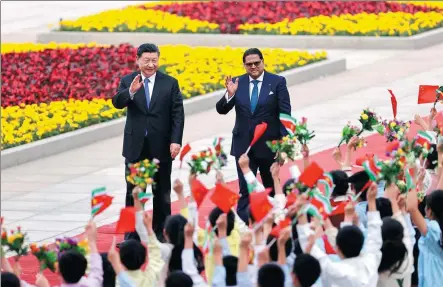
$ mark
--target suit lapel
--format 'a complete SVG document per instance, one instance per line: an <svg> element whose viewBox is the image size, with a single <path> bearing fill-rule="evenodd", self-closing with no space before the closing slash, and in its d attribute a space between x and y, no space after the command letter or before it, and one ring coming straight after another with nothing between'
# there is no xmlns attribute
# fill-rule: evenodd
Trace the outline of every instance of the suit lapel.
<svg viewBox="0 0 443 287"><path fill-rule="evenodd" d="M260 106L264 104L265 103L271 89L270 88L271 83L269 82L269 78L267 74L267 72L264 72L263 82L260 90L258 102L255 110L254 113L256 113Z"/></svg>
<svg viewBox="0 0 443 287"><path fill-rule="evenodd" d="M149 110L152 111L153 107L155 104L157 97L158 99L159 94L160 86L161 88L162 74L158 71L157 70L155 80L150 103Z"/></svg>
<svg viewBox="0 0 443 287"><path fill-rule="evenodd" d="M139 90L135 93L134 98L134 99L139 107L146 115L148 111L147 106L146 97L143 83ZM133 79L138 75L142 75L140 74L142 73L138 72L133 75ZM140 76L140 82L142 82L142 78Z"/></svg>
<svg viewBox="0 0 443 287"><path fill-rule="evenodd" d="M247 109L251 114L251 106L249 90L249 85L250 85L249 81L249 77L247 74L243 77L244 78L239 80L239 94L247 107Z"/></svg>

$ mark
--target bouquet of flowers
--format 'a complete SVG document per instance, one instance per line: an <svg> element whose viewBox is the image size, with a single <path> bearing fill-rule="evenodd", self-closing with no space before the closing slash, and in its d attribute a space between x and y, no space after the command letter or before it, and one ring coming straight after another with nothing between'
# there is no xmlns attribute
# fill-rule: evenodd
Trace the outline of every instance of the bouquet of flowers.
<svg viewBox="0 0 443 287"><path fill-rule="evenodd" d="M203 174L207 174L211 171L211 167L217 159L215 154L214 154L210 148L209 147L206 151L202 151L193 155L192 154L191 161L187 163L190 166L191 170L191 174L196 174L194 175Z"/></svg>
<svg viewBox="0 0 443 287"><path fill-rule="evenodd" d="M56 241L57 251L58 255L58 259L60 258L63 253L67 251L72 250L76 251L86 256L88 252L88 244L87 240L78 241L78 240L74 238L70 238L64 237L66 238L57 238Z"/></svg>
<svg viewBox="0 0 443 287"><path fill-rule="evenodd" d="M419 202L422 202L424 199L426 195L424 190L421 190L417 192L417 197Z"/></svg>
<svg viewBox="0 0 443 287"><path fill-rule="evenodd" d="M158 170L159 162L156 158L151 161L146 159L139 162L131 164L128 164L129 169L127 172L126 177L127 181L144 189L146 189L147 185L151 185L155 184L153 179L155 175Z"/></svg>
<svg viewBox="0 0 443 287"><path fill-rule="evenodd" d="M338 148L344 141L347 145L348 144L352 137L360 135L362 130L357 127L352 125L349 122L342 130L341 137L342 135L342 137L339 143ZM365 143L364 139L359 139L359 143L357 144L355 148L364 146L366 144Z"/></svg>
<svg viewBox="0 0 443 287"><path fill-rule="evenodd" d="M356 135L358 136L364 131L374 131L375 128L379 133L384 134L382 133L381 133L383 128L380 124L380 121L376 114L368 109L364 109L360 116L359 121L362 125L362 129L359 134Z"/></svg>
<svg viewBox="0 0 443 287"><path fill-rule="evenodd" d="M382 125L384 126L384 135L386 138L387 142L391 142L395 140L402 140L406 135L409 129L411 123L410 121L406 122L401 121L396 119L388 121L387 120L383 121Z"/></svg>
<svg viewBox="0 0 443 287"><path fill-rule="evenodd" d="M213 144L215 150L215 154L218 161L218 165L220 169L221 168L227 165L227 161L228 159L226 154L223 149L222 144L224 138L218 137L219 138L215 138Z"/></svg>
<svg viewBox="0 0 443 287"><path fill-rule="evenodd" d="M297 140L295 136L288 135L279 140L267 141L266 143L273 153L277 153L277 158L278 162L285 162L286 159L295 160L301 157L301 145Z"/></svg>
<svg viewBox="0 0 443 287"><path fill-rule="evenodd" d="M57 253L48 249L47 245L43 245L39 247L34 243L30 244L30 250L32 254L36 257L40 264L40 270L41 272L47 269L52 270L50 271L54 272L56 271L57 259Z"/></svg>
<svg viewBox="0 0 443 287"><path fill-rule="evenodd" d="M296 125L295 130L295 135L296 139L300 142L301 145L309 144L308 143L311 139L315 137L314 131L309 131L307 127L307 118L303 117L300 123Z"/></svg>
<svg viewBox="0 0 443 287"><path fill-rule="evenodd" d="M28 254L28 247L24 243L26 237L26 233L22 233L20 227L17 227L17 230L11 230L9 236L6 230L7 229L3 229L1 236L1 245L7 247L7 251L5 252L10 252L14 253L17 257L16 256L16 261L18 261L20 256L24 256Z"/></svg>

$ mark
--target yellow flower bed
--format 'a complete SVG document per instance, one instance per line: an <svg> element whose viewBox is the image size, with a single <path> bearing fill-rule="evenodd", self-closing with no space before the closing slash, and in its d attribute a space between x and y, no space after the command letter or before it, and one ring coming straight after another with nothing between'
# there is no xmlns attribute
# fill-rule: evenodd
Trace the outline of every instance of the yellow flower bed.
<svg viewBox="0 0 443 287"><path fill-rule="evenodd" d="M34 104L30 105L13 106L4 108L1 108L1 124L2 128L1 141L2 150L3 149L27 143L84 127L124 116L125 110L118 110L113 107L111 100L101 99L95 99L91 101L81 100L55 101L48 104L42 103L38 105Z"/></svg>
<svg viewBox="0 0 443 287"><path fill-rule="evenodd" d="M178 79L184 99L215 91L223 87L226 75L240 75L246 73L242 64L242 57L245 49L227 47L223 48L201 47L192 47L184 46L166 46L160 47L161 55L160 64L166 73ZM326 59L327 55L325 51L310 53L306 51L287 51L280 49L262 49L265 61L266 70L272 73L276 73L293 68Z"/></svg>
<svg viewBox="0 0 443 287"><path fill-rule="evenodd" d="M34 43L28 42L30 43L1 43L1 54L13 53L34 52L40 52L45 50L62 49L76 49L86 47L92 48L93 47L108 47L111 45L98 45L93 42L87 44L81 43L76 44L68 43L59 43L51 42L46 44Z"/></svg>
<svg viewBox="0 0 443 287"><path fill-rule="evenodd" d="M353 15L345 14L337 16L319 16L307 18L299 18L292 21L285 20L274 24L261 23L255 24L245 24L239 25L240 32L246 34L272 34L295 35L342 35L365 36L410 36L428 30L443 26L443 13L431 12L426 13L420 12L413 14L398 12L390 12L388 13L371 14L363 13Z"/></svg>
<svg viewBox="0 0 443 287"><path fill-rule="evenodd" d="M108 10L97 14L81 17L73 21L67 20L63 20L59 23L61 31L95 31L118 32L155 32L178 33L207 33L209 32L218 33L219 29L219 25L205 21L194 20L188 17L183 17L160 11L150 9L146 10L135 7L129 7L122 9Z"/></svg>

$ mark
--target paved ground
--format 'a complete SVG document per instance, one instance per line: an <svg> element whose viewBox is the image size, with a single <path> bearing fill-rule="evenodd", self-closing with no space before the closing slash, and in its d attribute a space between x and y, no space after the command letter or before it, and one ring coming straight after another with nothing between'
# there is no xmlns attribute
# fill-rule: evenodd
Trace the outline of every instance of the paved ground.
<svg viewBox="0 0 443 287"><path fill-rule="evenodd" d="M113 206L97 218L100 225L115 221L119 209L123 206L125 189L123 160L121 156L122 137L117 137L88 146L11 168L2 170L1 191L1 214L6 218L6 224L21 225L28 233L31 241L45 241L61 234L75 235L81 232L90 212L90 192L93 188L105 185L116 198ZM416 51L365 52L339 51L330 52L335 57L346 55L350 70L337 75L290 87L291 99L295 117L308 116L310 126L315 130L317 135L310 148L314 152L332 147L338 143L341 129L348 120L357 119L362 108L369 106L385 117L391 117L392 113L387 88L393 89L399 102L398 115L399 119L411 119L414 113L426 114L430 106L416 106L418 84L439 84L443 78L443 58L438 56L443 48L443 44L426 50ZM210 145L215 136L226 136L225 149L229 148L229 138L234 122L234 113L222 117L212 110L186 118L184 141L190 143L196 149ZM228 181L236 178L234 163L231 158L225 173ZM178 162L174 162L173 180L178 176ZM209 177L204 179L208 185L212 184ZM181 172L180 177L184 179L187 172Z"/></svg>

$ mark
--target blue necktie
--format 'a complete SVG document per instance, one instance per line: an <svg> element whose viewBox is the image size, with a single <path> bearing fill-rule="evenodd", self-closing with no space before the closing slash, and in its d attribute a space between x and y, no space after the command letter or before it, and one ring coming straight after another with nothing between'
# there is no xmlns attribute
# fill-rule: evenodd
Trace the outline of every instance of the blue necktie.
<svg viewBox="0 0 443 287"><path fill-rule="evenodd" d="M147 104L147 108L149 109L150 103L150 97L149 86L149 82L150 82L148 78L145 78L144 81L144 87L146 100ZM148 133L148 130L146 130L145 135L146 137Z"/></svg>
<svg viewBox="0 0 443 287"><path fill-rule="evenodd" d="M144 87L146 99L147 104L147 108L149 109L150 103L150 97L149 86L149 82L150 82L148 78L145 78L144 81Z"/></svg>
<svg viewBox="0 0 443 287"><path fill-rule="evenodd" d="M253 87L251 95L251 113L254 113L255 110L258 102L258 96L259 98L258 89L258 83L261 81L257 80L254 80L250 82L252 82L254 86Z"/></svg>

